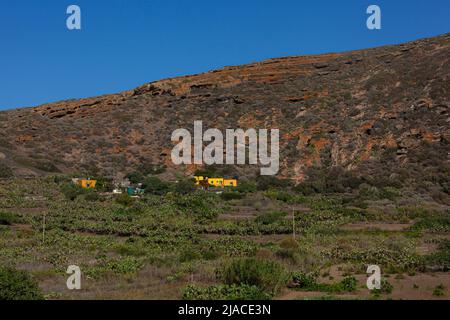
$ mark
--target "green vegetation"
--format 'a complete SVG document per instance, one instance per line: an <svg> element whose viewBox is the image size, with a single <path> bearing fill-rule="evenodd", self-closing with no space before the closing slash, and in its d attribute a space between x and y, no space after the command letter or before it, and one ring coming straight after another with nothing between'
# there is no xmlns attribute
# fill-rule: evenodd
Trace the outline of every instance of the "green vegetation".
<svg viewBox="0 0 450 320"><path fill-rule="evenodd" d="M226 264L218 271L220 279L222 279L227 285L244 285L255 286L270 294L274 294L279 290L286 280L285 275L285 271L281 265L273 261L266 261L261 259L251 258L246 258L242 259L238 259Z"/></svg>
<svg viewBox="0 0 450 320"><path fill-rule="evenodd" d="M193 285L189 285L184 289L183 294L183 299L190 300L266 300L271 299L271 295L264 292L256 286L251 286L243 284L241 285L219 285L206 287L206 288Z"/></svg>
<svg viewBox="0 0 450 320"><path fill-rule="evenodd" d="M60 187L61 191L67 199L73 201L79 196L87 193L88 191L77 185L70 182L67 182Z"/></svg>
<svg viewBox="0 0 450 320"><path fill-rule="evenodd" d="M274 223L279 222L286 216L286 213L282 212L269 212L258 216L255 220L255 222L265 225L269 225Z"/></svg>
<svg viewBox="0 0 450 320"><path fill-rule="evenodd" d="M2 211L0 211L0 225L11 225L14 223L20 222L19 221L18 217L14 214L10 212Z"/></svg>
<svg viewBox="0 0 450 320"><path fill-rule="evenodd" d="M11 178L13 175L13 173L9 166L4 163L0 162L0 178Z"/></svg>
<svg viewBox="0 0 450 320"><path fill-rule="evenodd" d="M26 272L0 266L0 300L42 300L43 296L36 282Z"/></svg>
<svg viewBox="0 0 450 320"><path fill-rule="evenodd" d="M319 283L315 275L302 273L303 272L294 272L292 275L292 287L293 287L299 290L310 291L318 291L332 293L353 292L357 290L357 281L354 277L348 276L339 282L335 283Z"/></svg>
<svg viewBox="0 0 450 320"><path fill-rule="evenodd" d="M226 201L234 200L239 199L245 198L244 197L241 193L235 192L224 192L222 193L221 194L221 198Z"/></svg>
<svg viewBox="0 0 450 320"><path fill-rule="evenodd" d="M393 286L392 285L388 280L384 279L382 279L380 289L374 289L370 292L376 297L378 297L382 294L386 294L385 295L391 294L393 290Z"/></svg>
<svg viewBox="0 0 450 320"><path fill-rule="evenodd" d="M433 291L433 295L439 297L445 296L445 289L446 289L444 285L443 284L439 284L441 285L436 286Z"/></svg>
<svg viewBox="0 0 450 320"><path fill-rule="evenodd" d="M445 270L449 270L450 268L450 240L446 240L442 242L441 242L439 246L437 251L428 255L424 257L425 261L426 264L432 266L438 266L440 269Z"/></svg>
<svg viewBox="0 0 450 320"><path fill-rule="evenodd" d="M110 188L108 178L101 189L87 190L74 186L66 176L31 179L13 179L0 181L0 264L18 268L25 265L49 297L70 298L78 292L54 291L48 284L59 282L68 265L75 263L81 267L88 288L101 288L95 292L88 289L84 294L94 298L115 297L118 291L128 297L149 298L173 298L196 299L268 299L281 297L287 292L319 298L340 299L348 293L363 298L388 298L393 289L389 283L384 283L382 290L369 294L362 289L361 275L365 275L367 264L379 264L386 276L404 273L414 276L423 272L446 271L450 267L447 216L444 206L420 201L411 191L388 188L395 196L369 196L363 183L353 192L324 194L296 192L296 188L268 179L263 191L255 190L257 183L250 181L239 190L230 188L221 193L193 188L193 181L180 179L178 183L165 181L149 173L144 182L149 190L135 199L126 194L114 195L101 192ZM430 245L433 249L427 254L421 254L418 245ZM336 265L343 269L336 275L329 270ZM117 284L113 292L107 284L113 282ZM397 276L396 282L405 280Z"/></svg>

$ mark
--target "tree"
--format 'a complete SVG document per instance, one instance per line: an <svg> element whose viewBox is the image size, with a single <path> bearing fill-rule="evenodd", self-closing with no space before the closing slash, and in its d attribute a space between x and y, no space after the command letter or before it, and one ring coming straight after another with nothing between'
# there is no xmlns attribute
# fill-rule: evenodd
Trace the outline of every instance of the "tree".
<svg viewBox="0 0 450 320"><path fill-rule="evenodd" d="M194 192L196 189L194 181L191 179L184 179L175 184L174 190L176 193L183 194L188 194Z"/></svg>
<svg viewBox="0 0 450 320"><path fill-rule="evenodd" d="M157 177L151 176L147 178L146 178L143 184L143 188L144 188L146 193L154 194L159 195L163 195L170 191L170 187L169 183L163 181Z"/></svg>

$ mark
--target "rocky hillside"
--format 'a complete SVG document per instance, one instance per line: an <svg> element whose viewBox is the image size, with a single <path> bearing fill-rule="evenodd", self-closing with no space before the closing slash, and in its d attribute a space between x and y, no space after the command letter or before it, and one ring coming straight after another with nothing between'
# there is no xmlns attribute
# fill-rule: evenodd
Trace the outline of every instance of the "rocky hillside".
<svg viewBox="0 0 450 320"><path fill-rule="evenodd" d="M297 182L313 177L321 168L341 167L359 176L395 178L404 181L424 179L445 189L448 181L449 161L450 34L446 35L399 45L335 54L278 58L241 66L230 67L201 74L158 81L122 93L78 100L71 100L0 113L0 159L4 171L8 167L17 175L29 175L53 172L100 172L107 175L131 171L142 163L166 164L170 170L190 174L196 169L192 166L173 168L169 155L173 145L170 139L172 131L177 128L192 128L194 120L202 120L205 128L280 128L280 177L289 178ZM257 167L234 167L235 174L248 176L258 172Z"/></svg>

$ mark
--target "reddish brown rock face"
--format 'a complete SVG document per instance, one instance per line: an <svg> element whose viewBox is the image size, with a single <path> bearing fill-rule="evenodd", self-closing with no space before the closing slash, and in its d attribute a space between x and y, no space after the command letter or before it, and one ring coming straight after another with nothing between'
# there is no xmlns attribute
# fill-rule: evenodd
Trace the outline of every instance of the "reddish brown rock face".
<svg viewBox="0 0 450 320"><path fill-rule="evenodd" d="M341 166L365 174L394 171L400 167L427 159L426 151L433 150L435 162L433 166L448 167L449 107L450 34L400 45L336 54L280 58L242 66L230 67L202 74L157 81L123 93L79 100L73 100L0 113L0 152L6 156L3 160L17 172L23 172L24 167L40 174L50 171L67 172L95 168L106 174L129 171L144 161L170 165L171 133L178 128L191 129L195 120L202 120L205 127L223 129L229 128L280 128L280 176L300 181L306 177L309 166ZM244 166L234 169L243 174L256 172L255 168ZM171 168L191 174L195 166Z"/></svg>

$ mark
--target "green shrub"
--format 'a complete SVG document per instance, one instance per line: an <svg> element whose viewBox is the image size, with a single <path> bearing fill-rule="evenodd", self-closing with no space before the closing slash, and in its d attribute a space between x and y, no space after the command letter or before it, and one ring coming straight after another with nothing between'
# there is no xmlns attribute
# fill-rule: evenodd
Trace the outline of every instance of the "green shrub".
<svg viewBox="0 0 450 320"><path fill-rule="evenodd" d="M67 183L66 183L61 187L61 191L67 199L73 201L80 195L86 194L87 192L87 190L82 188L83 187L73 184L75 183L69 182Z"/></svg>
<svg viewBox="0 0 450 320"><path fill-rule="evenodd" d="M275 294L285 282L285 270L280 264L274 261L268 261L255 258L241 258L243 259L238 259L224 265L218 272L220 278L228 285L244 285L255 286L270 294Z"/></svg>
<svg viewBox="0 0 450 320"><path fill-rule="evenodd" d="M290 237L283 239L280 243L280 247L284 249L288 249L295 250L299 249L299 245L297 241L292 237Z"/></svg>
<svg viewBox="0 0 450 320"><path fill-rule="evenodd" d="M309 291L318 291L335 293L346 292L353 292L357 290L357 281L355 277L349 276L345 278L339 282L335 283L318 283L315 275L303 273L304 272L294 272L292 275L292 287L302 290Z"/></svg>
<svg viewBox="0 0 450 320"><path fill-rule="evenodd" d="M294 199L293 195L285 191L275 189L271 189L267 191L266 190L265 195L268 197L274 200L277 200L285 202L290 202Z"/></svg>
<svg viewBox="0 0 450 320"><path fill-rule="evenodd" d="M439 297L444 296L445 294L445 286L443 284L439 284L441 285L436 286L434 290L433 291L433 295Z"/></svg>
<svg viewBox="0 0 450 320"><path fill-rule="evenodd" d="M9 268L0 267L0 300L42 300L43 296L37 284L25 271L21 271Z"/></svg>
<svg viewBox="0 0 450 320"><path fill-rule="evenodd" d="M411 230L415 231L426 230L438 232L450 232L450 217L442 216L428 216L421 219L411 227Z"/></svg>
<svg viewBox="0 0 450 320"><path fill-rule="evenodd" d="M19 220L17 216L12 213L3 211L0 211L0 225L11 225L18 222Z"/></svg>
<svg viewBox="0 0 450 320"><path fill-rule="evenodd" d="M292 279L292 285L293 287L305 290L309 290L313 291L317 290L317 284L316 277L312 275L301 272L294 272L291 277Z"/></svg>
<svg viewBox="0 0 450 320"><path fill-rule="evenodd" d="M205 248L201 250L201 255L203 259L208 260L214 260L220 257L220 253L217 249L213 248Z"/></svg>
<svg viewBox="0 0 450 320"><path fill-rule="evenodd" d="M271 295L264 292L256 286L242 285L220 285L205 287L201 287L194 285L188 285L183 292L183 299L186 300L268 300L272 298Z"/></svg>
<svg viewBox="0 0 450 320"><path fill-rule="evenodd" d="M380 289L374 289L370 292L376 296L378 296L381 294L391 294L393 290L393 286L388 280L384 279L382 279Z"/></svg>
<svg viewBox="0 0 450 320"><path fill-rule="evenodd" d="M341 291L348 292L352 292L356 291L357 287L357 282L356 278L349 276L347 277L345 277L339 284L339 290Z"/></svg>
<svg viewBox="0 0 450 320"><path fill-rule="evenodd" d="M193 248L188 248L184 250L183 250L181 254L180 255L180 259L179 257L180 262L188 262L202 258L201 257L201 253Z"/></svg>
<svg viewBox="0 0 450 320"><path fill-rule="evenodd" d="M106 192L111 192L114 188L114 187L112 179L106 177L100 176L96 176L93 179L97 181L95 188L97 191Z"/></svg>
<svg viewBox="0 0 450 320"><path fill-rule="evenodd" d="M124 206L128 206L132 204L134 202L133 198L131 198L128 194L124 193L119 195L115 198L115 202L119 204Z"/></svg>
<svg viewBox="0 0 450 320"><path fill-rule="evenodd" d="M191 179L184 179L175 184L174 185L174 191L179 194L187 194L195 192L196 190L195 182Z"/></svg>
<svg viewBox="0 0 450 320"><path fill-rule="evenodd" d="M176 208L184 213L192 215L198 219L214 219L223 211L219 204L217 196L213 194L207 193L199 193L183 195L168 194L168 198L172 201Z"/></svg>
<svg viewBox="0 0 450 320"><path fill-rule="evenodd" d="M10 168L10 167L5 164L0 162L0 178L9 178L13 177L13 172Z"/></svg>
<svg viewBox="0 0 450 320"><path fill-rule="evenodd" d="M450 268L450 240L446 240L448 241L443 241L439 246L437 251L425 256L425 261L427 265L438 266L442 268L444 270L449 270Z"/></svg>
<svg viewBox="0 0 450 320"><path fill-rule="evenodd" d="M272 188L274 189L279 188L281 189L290 187L291 185L290 181L289 180L279 179L275 177L271 176L259 176L257 179L257 190L264 191L266 191Z"/></svg>
<svg viewBox="0 0 450 320"><path fill-rule="evenodd" d="M141 183L143 182L145 177L144 176L141 172L137 171L131 173L126 176L129 180L130 182L134 184Z"/></svg>
<svg viewBox="0 0 450 320"><path fill-rule="evenodd" d="M295 186L293 190L296 192L306 196L309 195L315 194L317 191L312 183L308 182L303 182Z"/></svg>
<svg viewBox="0 0 450 320"><path fill-rule="evenodd" d="M239 182L237 188L236 186L236 191L240 192L241 193L252 193L257 191L257 187L255 183L251 182Z"/></svg>
<svg viewBox="0 0 450 320"><path fill-rule="evenodd" d="M286 217L286 213L282 212L270 212L262 214L255 218L255 221L258 223L265 225L273 224L274 223L282 220L285 215Z"/></svg>
<svg viewBox="0 0 450 320"><path fill-rule="evenodd" d="M84 197L85 200L87 201L96 202L94 201L99 201L100 199L99 195L97 195L99 194L93 191L90 192L86 193L86 195Z"/></svg>
<svg viewBox="0 0 450 320"><path fill-rule="evenodd" d="M228 201L238 199L242 199L243 197L243 195L239 193L235 192L224 192L221 194L221 198L226 201Z"/></svg>
<svg viewBox="0 0 450 320"><path fill-rule="evenodd" d="M161 180L157 177L151 176L147 178L146 178L143 184L143 188L144 188L146 193L157 195L163 195L169 192L171 188L170 184Z"/></svg>

